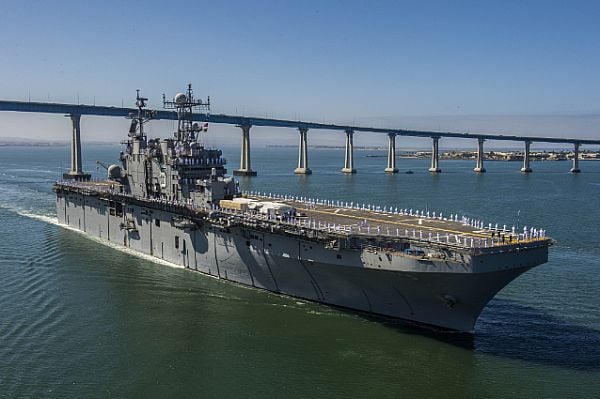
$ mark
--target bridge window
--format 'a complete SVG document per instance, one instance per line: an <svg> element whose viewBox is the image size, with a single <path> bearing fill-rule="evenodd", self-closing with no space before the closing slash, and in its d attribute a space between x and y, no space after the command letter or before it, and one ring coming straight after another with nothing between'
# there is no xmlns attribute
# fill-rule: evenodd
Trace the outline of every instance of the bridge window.
<svg viewBox="0 0 600 399"><path fill-rule="evenodd" d="M155 223L156 227L160 227L160 219L155 219Z"/></svg>
<svg viewBox="0 0 600 399"><path fill-rule="evenodd" d="M179 236L175 236L175 248L178 249L179 247Z"/></svg>

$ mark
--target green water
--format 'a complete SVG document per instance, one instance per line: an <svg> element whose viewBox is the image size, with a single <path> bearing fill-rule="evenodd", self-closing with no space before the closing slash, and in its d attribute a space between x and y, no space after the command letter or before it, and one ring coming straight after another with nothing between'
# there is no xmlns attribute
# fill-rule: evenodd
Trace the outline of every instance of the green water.
<svg viewBox="0 0 600 399"><path fill-rule="evenodd" d="M421 331L392 321L373 318L215 280L196 273L159 264L111 248L53 224L54 200L51 184L68 160L68 147L53 148L0 148L0 397L198 397L289 398L324 397L562 398L600 397L600 240L597 232L600 219L600 162L582 162L582 175L567 174L570 164L563 162L534 163L532 175L519 174L519 163L486 162L487 175L475 175L471 161L441 161L442 175L430 176L425 160L398 160L400 171L412 170L415 174L384 175L385 158L364 157L368 152L355 153L358 175L341 176L342 150L310 150L311 176L294 176L295 149L253 149L253 165L260 175L240 182L246 189L441 211L448 214L457 212L502 225L523 224L544 228L559 242L551 250L549 263L528 272L503 290L483 311L472 337ZM91 147L84 149L85 169L95 172L95 159L114 163L119 147ZM239 156L236 148L225 151L235 167Z"/></svg>

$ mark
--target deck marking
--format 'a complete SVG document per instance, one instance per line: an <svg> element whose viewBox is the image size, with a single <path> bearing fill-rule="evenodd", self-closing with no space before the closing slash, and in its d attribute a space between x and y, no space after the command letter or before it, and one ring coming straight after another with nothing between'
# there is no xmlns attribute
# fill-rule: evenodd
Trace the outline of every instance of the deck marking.
<svg viewBox="0 0 600 399"><path fill-rule="evenodd" d="M374 218L370 217L367 215L360 216L349 215L345 213L338 214L334 212L330 212L323 210L303 208L299 208L305 211L331 215L336 216L342 216L355 219L368 220L374 222L389 224L406 226L410 227L423 229L424 228L430 230L434 232L439 231L461 235L471 235L476 236L480 238L489 238L489 236L480 233L447 229L427 226L424 224L415 224L406 222L398 221L391 221ZM336 210L339 211L340 209Z"/></svg>

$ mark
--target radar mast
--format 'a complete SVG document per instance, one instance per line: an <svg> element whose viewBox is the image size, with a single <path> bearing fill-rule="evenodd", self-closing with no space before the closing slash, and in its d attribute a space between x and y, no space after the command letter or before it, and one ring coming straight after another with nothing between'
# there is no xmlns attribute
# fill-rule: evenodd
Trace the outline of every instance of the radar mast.
<svg viewBox="0 0 600 399"><path fill-rule="evenodd" d="M202 127L199 123L194 123L192 114L193 110L203 110L209 113L210 109L210 96L205 102L201 99L195 99L193 95L192 85L188 83L187 93L180 93L176 94L175 98L168 101L163 93L163 107L166 109L173 109L177 112L178 122L178 126L177 130L174 134L176 141L184 143L192 143L197 142L198 136L201 131L207 131L208 125L206 122Z"/></svg>
<svg viewBox="0 0 600 399"><path fill-rule="evenodd" d="M137 113L131 113L126 117L132 120L131 123L128 135L133 138L136 138L142 141L146 141L146 136L144 130L144 124L155 117L155 111L149 110L145 110L147 100L149 99L140 96L140 91L138 88L136 91L136 105L138 109Z"/></svg>

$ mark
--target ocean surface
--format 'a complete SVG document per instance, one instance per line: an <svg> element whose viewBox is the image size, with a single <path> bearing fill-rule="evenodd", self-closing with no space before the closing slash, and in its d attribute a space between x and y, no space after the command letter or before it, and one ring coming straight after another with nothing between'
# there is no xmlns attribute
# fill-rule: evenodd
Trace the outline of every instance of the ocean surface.
<svg viewBox="0 0 600 399"><path fill-rule="evenodd" d="M252 164L259 176L240 180L243 189L317 197L462 214L494 223L545 228L558 243L551 248L549 262L523 275L500 292L483 311L472 336L419 330L387 319L379 319L232 284L114 249L56 224L52 184L69 162L69 147L0 147L0 397L52 398L115 397L164 398L168 397L241 398L427 397L434 398L600 398L600 162L581 162L582 174L569 175L570 162L533 162L533 174L523 175L517 162L486 162L487 174L473 174L474 161L441 161L441 175L428 174L428 160L398 159L399 175L384 175L385 160L385 152L361 151L355 152L357 175L342 176L343 150L331 149L309 150L310 176L293 176L297 151L292 148L252 148ZM116 164L119 146L90 146L83 149L84 169L102 177L105 169L96 170L95 160ZM232 171L239 162L238 148L224 150Z"/></svg>

